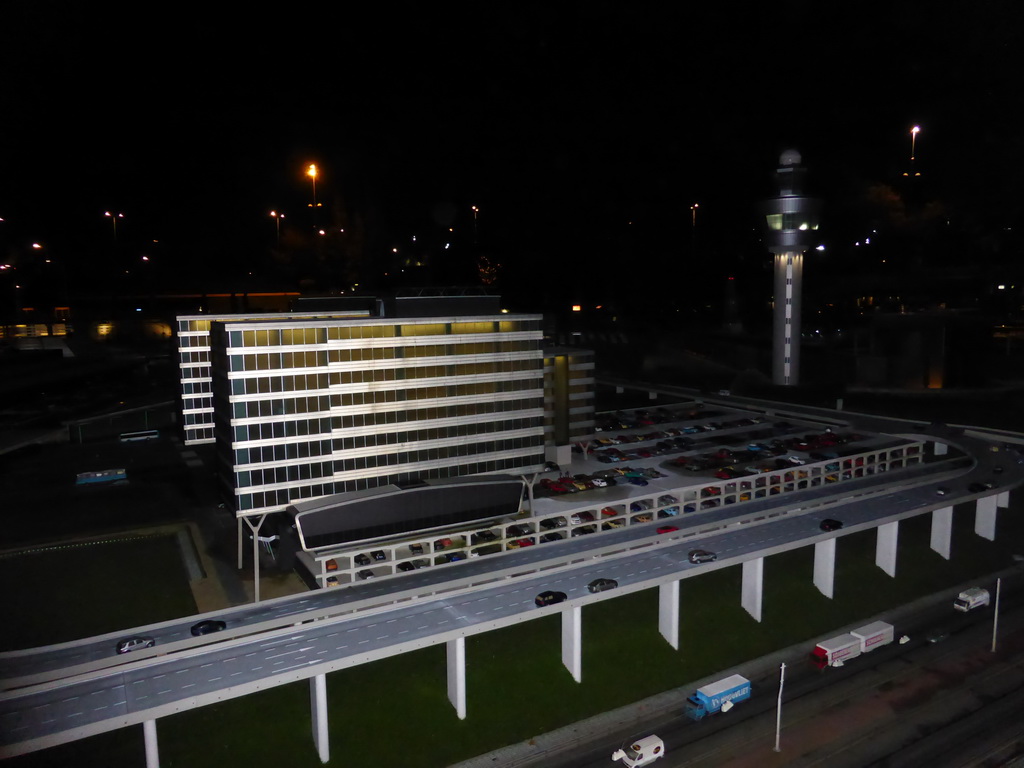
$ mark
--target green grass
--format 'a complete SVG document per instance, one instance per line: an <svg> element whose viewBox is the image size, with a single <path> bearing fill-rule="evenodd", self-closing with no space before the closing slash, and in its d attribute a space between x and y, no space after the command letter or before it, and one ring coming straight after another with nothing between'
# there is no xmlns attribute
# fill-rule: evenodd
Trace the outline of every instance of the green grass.
<svg viewBox="0 0 1024 768"><path fill-rule="evenodd" d="M17 621L8 622L0 638L0 650L10 650L62 642L194 614L196 610L175 535L116 537L101 541L53 546L0 557L0 582L8 587L0 592L0 610L4 615L20 617Z"/></svg>
<svg viewBox="0 0 1024 768"><path fill-rule="evenodd" d="M374 764L400 768L439 768L681 685L900 605L922 595L948 588L1011 564L1011 555L1021 550L1024 527L1020 502L1000 511L997 540L992 543L973 534L973 510L959 507L954 515L952 559L947 561L929 549L930 515L922 515L901 523L896 579L874 566L875 532L849 534L839 538L834 601L822 596L812 584L813 547L806 547L765 559L763 622L758 623L740 607L741 568L726 568L681 582L680 651L673 650L657 632L657 593L654 589L597 603L583 611L583 680L576 684L560 661L560 620L556 615L467 639L467 719L460 722L447 698L444 646L434 647L327 675L332 765ZM161 765L218 768L227 765L310 767L320 765L311 738L308 683L289 685L159 720ZM141 728L135 727L9 761L12 768L65 765L142 766Z"/></svg>

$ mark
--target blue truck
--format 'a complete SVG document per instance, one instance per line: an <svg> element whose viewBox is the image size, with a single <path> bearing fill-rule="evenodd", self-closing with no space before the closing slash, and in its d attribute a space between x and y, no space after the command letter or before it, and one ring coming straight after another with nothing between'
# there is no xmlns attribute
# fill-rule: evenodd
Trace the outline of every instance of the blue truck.
<svg viewBox="0 0 1024 768"><path fill-rule="evenodd" d="M722 711L728 711L735 703L750 698L751 694L751 682L737 673L721 680L703 686L687 699L687 714L691 719L699 720L707 715Z"/></svg>

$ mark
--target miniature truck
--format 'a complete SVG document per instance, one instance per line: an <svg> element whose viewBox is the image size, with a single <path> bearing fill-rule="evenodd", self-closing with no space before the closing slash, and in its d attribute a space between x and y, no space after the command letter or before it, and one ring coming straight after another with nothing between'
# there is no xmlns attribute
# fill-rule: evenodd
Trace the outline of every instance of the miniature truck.
<svg viewBox="0 0 1024 768"><path fill-rule="evenodd" d="M839 666L843 663L877 647L891 643L894 638L894 626L885 622L877 621L838 636L820 641L811 652L811 659L820 669L829 666Z"/></svg>
<svg viewBox="0 0 1024 768"><path fill-rule="evenodd" d="M614 761L621 761L628 768L633 768L650 764L664 756L665 752L663 739L653 734L632 742L629 746L615 751L610 758Z"/></svg>
<svg viewBox="0 0 1024 768"><path fill-rule="evenodd" d="M692 696L688 697L686 714L692 719L699 720L707 715L722 711L728 711L734 703L748 699L751 695L751 682L737 673L722 680L702 686Z"/></svg>
<svg viewBox="0 0 1024 768"><path fill-rule="evenodd" d="M954 609L962 612L966 612L978 607L986 606L990 604L990 597L989 592L985 589L977 587L973 587L959 593L953 604Z"/></svg>

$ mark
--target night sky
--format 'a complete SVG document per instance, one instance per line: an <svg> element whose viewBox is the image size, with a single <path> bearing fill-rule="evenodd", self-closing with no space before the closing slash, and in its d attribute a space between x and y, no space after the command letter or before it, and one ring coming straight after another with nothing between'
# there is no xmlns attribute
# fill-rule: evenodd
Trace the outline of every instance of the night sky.
<svg viewBox="0 0 1024 768"><path fill-rule="evenodd" d="M911 126L921 125L915 152L931 194L982 229L1020 224L1022 145L1015 119L1024 53L1021 4L1000 1L974 4L780 2L760 5L579 2L373 4L373 10L287 6L228 14L199 5L123 12L78 4L8 3L0 37L4 100L0 161L0 243L10 260L25 259L26 242L40 241L84 283L147 252L164 288L336 288L354 276L372 287L393 264L392 247L429 265L403 279L410 283L463 283L480 252L502 264L500 286L526 303L537 294L600 301L617 291L665 290L666 279L687 291L760 259L754 203L772 193L771 174L783 148L802 152L813 190L827 203L824 237L851 238L862 222L855 214L868 185L895 182L909 164ZM310 250L313 224L346 228L345 259L358 249L357 265L303 282L302 249ZM320 167L318 222L307 207L313 192L303 170L313 161ZM283 253L278 260L272 209L286 212ZM125 213L114 246L107 210ZM695 233L690 205L700 203ZM481 208L474 234L471 205Z"/></svg>

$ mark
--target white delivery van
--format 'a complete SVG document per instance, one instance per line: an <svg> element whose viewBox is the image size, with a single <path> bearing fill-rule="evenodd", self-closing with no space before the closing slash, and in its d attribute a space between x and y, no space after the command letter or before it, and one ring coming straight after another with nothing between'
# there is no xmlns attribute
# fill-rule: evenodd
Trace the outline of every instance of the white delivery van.
<svg viewBox="0 0 1024 768"><path fill-rule="evenodd" d="M612 754L612 761L620 761L629 768L648 765L664 756L665 752L663 740L656 735L650 735L634 741L627 747L619 749Z"/></svg>
<svg viewBox="0 0 1024 768"><path fill-rule="evenodd" d="M985 589L977 587L973 587L959 593L953 604L954 609L962 612L966 612L976 608L986 606L990 604L990 597L989 592Z"/></svg>

